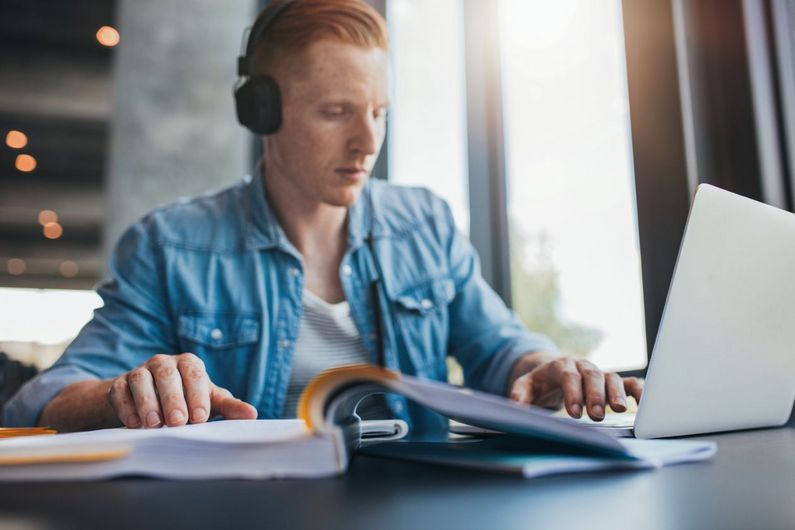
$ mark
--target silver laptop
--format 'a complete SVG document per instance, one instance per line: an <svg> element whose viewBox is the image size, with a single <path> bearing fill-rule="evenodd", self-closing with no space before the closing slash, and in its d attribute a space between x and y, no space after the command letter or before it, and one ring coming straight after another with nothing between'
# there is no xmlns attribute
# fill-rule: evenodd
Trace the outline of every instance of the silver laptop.
<svg viewBox="0 0 795 530"><path fill-rule="evenodd" d="M647 373L643 395L632 425L633 434L639 438L668 437L782 425L788 420L795 400L795 214L704 184L697 188ZM625 428L619 416L609 419L608 429Z"/></svg>

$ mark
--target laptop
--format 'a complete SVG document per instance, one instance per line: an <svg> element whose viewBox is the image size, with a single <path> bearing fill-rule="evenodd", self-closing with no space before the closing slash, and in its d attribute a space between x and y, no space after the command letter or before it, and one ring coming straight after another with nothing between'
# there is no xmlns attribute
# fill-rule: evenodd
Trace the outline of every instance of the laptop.
<svg viewBox="0 0 795 530"><path fill-rule="evenodd" d="M795 214L702 183L698 188L689 216L655 344L646 375L644 391L633 422L622 424L622 415L608 416L604 429L641 438L669 437L783 425L790 417L795 399Z"/></svg>

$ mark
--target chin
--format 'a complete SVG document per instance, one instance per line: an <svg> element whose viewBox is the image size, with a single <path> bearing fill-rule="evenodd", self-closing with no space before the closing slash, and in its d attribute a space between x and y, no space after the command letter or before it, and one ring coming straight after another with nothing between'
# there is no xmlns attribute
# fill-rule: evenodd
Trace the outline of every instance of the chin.
<svg viewBox="0 0 795 530"><path fill-rule="evenodd" d="M327 195L325 202L334 206L343 207L347 208L353 206L358 200L362 192L362 186L352 186L347 188L337 190Z"/></svg>

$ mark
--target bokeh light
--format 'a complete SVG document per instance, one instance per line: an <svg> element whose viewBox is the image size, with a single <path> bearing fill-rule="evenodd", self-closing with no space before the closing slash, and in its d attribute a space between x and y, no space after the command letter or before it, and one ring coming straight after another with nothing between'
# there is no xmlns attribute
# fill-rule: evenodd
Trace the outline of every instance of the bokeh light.
<svg viewBox="0 0 795 530"><path fill-rule="evenodd" d="M27 136L23 133L16 130L12 130L7 133L6 138L6 145L10 147L15 149L19 149L23 148L27 145L28 141Z"/></svg>
<svg viewBox="0 0 795 530"><path fill-rule="evenodd" d="M63 234L63 227L59 223L55 222L51 222L44 225L43 232L44 236L49 239L56 239L60 238Z"/></svg>
<svg viewBox="0 0 795 530"><path fill-rule="evenodd" d="M31 172L35 169L37 165L37 161L33 156L26 154L19 154L16 158L15 165L16 169L22 172Z"/></svg>
<svg viewBox="0 0 795 530"><path fill-rule="evenodd" d="M76 276L79 272L79 267L77 263L70 260L66 260L61 263L59 267L60 273L66 278L72 278Z"/></svg>
<svg viewBox="0 0 795 530"><path fill-rule="evenodd" d="M99 43L104 46L109 47L113 47L117 45L120 41L120 36L118 31L114 28L110 26L103 26L97 30L96 34L96 38Z"/></svg>
<svg viewBox="0 0 795 530"><path fill-rule="evenodd" d="M55 211L49 210L42 210L38 215L38 221L43 227L49 223L55 223L59 220Z"/></svg>
<svg viewBox="0 0 795 530"><path fill-rule="evenodd" d="M17 276L23 274L26 270L27 266L24 260L17 258L12 258L7 261L6 268L7 272L12 275Z"/></svg>

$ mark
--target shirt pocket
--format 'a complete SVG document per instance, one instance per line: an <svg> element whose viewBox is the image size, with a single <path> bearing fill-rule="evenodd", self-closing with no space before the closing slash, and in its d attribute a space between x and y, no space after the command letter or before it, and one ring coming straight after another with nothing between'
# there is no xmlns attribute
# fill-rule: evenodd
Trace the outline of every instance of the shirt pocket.
<svg viewBox="0 0 795 530"><path fill-rule="evenodd" d="M252 356L256 353L260 337L261 320L259 315L222 312L198 312L184 314L179 317L177 330L180 345L183 351L193 353L203 360L209 377L213 383L228 389L238 398L246 387L248 370Z"/></svg>
<svg viewBox="0 0 795 530"><path fill-rule="evenodd" d="M178 334L182 339L213 351L229 349L248 344L252 344L258 341L260 324L259 319L256 315L225 313L192 313L181 315L179 319Z"/></svg>
<svg viewBox="0 0 795 530"><path fill-rule="evenodd" d="M446 356L449 332L449 317L448 306L455 296L455 284L451 277L442 277L425 281L400 290L393 299L393 306L398 328L397 333L403 340L403 347L419 375L436 379L446 379Z"/></svg>

